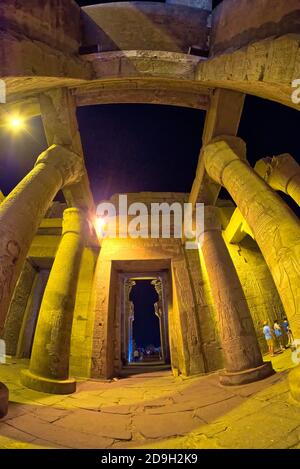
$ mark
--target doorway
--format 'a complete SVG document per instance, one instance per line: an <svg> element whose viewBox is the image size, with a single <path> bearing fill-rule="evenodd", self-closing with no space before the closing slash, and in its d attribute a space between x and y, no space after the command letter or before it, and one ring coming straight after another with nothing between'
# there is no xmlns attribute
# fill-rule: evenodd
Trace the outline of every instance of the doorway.
<svg viewBox="0 0 300 469"><path fill-rule="evenodd" d="M162 349L159 317L157 312L157 305L159 298L154 286L153 281L149 280L137 280L130 293L129 298L133 306L134 316L132 331L132 344L130 344L129 363L153 363L162 361Z"/></svg>
<svg viewBox="0 0 300 469"><path fill-rule="evenodd" d="M121 306L121 322L122 326L121 331L121 355L122 371L133 373L152 371L159 368L169 368L170 362L169 333L168 335L168 304L165 285L166 277L162 274L148 276L126 274L123 278L122 286L123 292Z"/></svg>

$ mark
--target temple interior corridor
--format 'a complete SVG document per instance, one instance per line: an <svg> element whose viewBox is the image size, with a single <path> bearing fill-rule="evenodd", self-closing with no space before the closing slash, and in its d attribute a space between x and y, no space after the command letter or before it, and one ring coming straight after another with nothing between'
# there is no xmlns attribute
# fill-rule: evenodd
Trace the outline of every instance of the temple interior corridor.
<svg viewBox="0 0 300 469"><path fill-rule="evenodd" d="M94 449L160 448L179 449L300 448L300 63L300 0L201 0L117 1L45 0L0 0L0 449Z"/></svg>

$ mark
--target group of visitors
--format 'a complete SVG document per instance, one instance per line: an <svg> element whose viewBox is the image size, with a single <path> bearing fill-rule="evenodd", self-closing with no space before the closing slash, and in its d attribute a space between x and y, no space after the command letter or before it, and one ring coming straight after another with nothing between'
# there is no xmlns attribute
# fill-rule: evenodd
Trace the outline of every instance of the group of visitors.
<svg viewBox="0 0 300 469"><path fill-rule="evenodd" d="M270 355L274 357L274 346L277 340L281 352L293 344L293 335L286 317L285 316L280 326L278 319L275 319L272 329L269 324L266 320L263 325L263 333L267 343Z"/></svg>

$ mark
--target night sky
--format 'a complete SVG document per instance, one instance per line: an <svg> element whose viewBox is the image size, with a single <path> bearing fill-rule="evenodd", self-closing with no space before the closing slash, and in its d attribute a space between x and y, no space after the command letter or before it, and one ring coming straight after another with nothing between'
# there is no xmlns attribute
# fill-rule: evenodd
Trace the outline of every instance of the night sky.
<svg viewBox="0 0 300 469"><path fill-rule="evenodd" d="M150 280L138 280L130 293L130 299L134 304L134 309L133 336L136 342L137 347L145 347L151 345L158 347L160 346L160 339L159 320L154 311L154 303L158 300L158 296L153 285L151 285Z"/></svg>

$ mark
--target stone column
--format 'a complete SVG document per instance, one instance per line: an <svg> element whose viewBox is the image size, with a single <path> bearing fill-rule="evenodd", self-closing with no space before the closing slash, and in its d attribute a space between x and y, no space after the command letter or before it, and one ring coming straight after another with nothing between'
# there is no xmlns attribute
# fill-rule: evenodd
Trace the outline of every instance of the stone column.
<svg viewBox="0 0 300 469"><path fill-rule="evenodd" d="M8 389L4 384L0 382L0 418L4 417L7 413L8 409L8 400L9 394Z"/></svg>
<svg viewBox="0 0 300 469"><path fill-rule="evenodd" d="M158 301L154 305L155 311L155 315L159 318L160 336L161 348L161 352L162 360L166 362L167 360L167 339L165 323L165 318L163 306L163 299L162 288L163 290L162 279L158 278L151 281L151 283L154 287L159 298Z"/></svg>
<svg viewBox="0 0 300 469"><path fill-rule="evenodd" d="M71 334L78 278L83 247L84 221L81 213L78 209L72 208L64 211L62 237L49 278L45 291L40 310L33 346L29 370L25 370L21 376L21 380L25 386L39 391L57 394L69 394L76 390L76 381L69 378L69 361Z"/></svg>
<svg viewBox="0 0 300 469"><path fill-rule="evenodd" d="M4 324L12 296L32 241L41 222L52 200L61 188L80 180L83 169L82 159L76 154L61 146L53 145L39 156L35 166L32 170L5 199L0 206L0 337L2 336Z"/></svg>
<svg viewBox="0 0 300 469"><path fill-rule="evenodd" d="M290 154L283 154L272 158L263 158L257 162L254 169L267 183L271 187L275 190L281 191L292 197L299 206L300 204L300 166Z"/></svg>
<svg viewBox="0 0 300 469"><path fill-rule="evenodd" d="M240 281L234 265L222 236L221 225L218 216L218 208L206 205L203 241L201 248L208 275L213 298L217 313L219 329L225 364L225 373L220 374L220 380L222 384L229 385L243 384L262 379L274 373L270 362L263 363L262 357L252 319Z"/></svg>
<svg viewBox="0 0 300 469"><path fill-rule="evenodd" d="M130 301L130 294L132 289L136 283L136 282L130 279L127 279L124 284L124 294L125 298L124 305L124 344L125 356L128 363L133 361L133 332L134 310L134 305L132 301Z"/></svg>
<svg viewBox="0 0 300 469"><path fill-rule="evenodd" d="M270 270L288 318L295 338L300 338L300 222L292 211L282 200L279 195L262 180L246 162L246 148L244 142L240 139L232 137L220 137L207 145L203 154L207 171L210 176L224 186L229 192L252 231ZM291 388L292 393L296 399L300 400L300 366L291 373L294 384Z"/></svg>
<svg viewBox="0 0 300 469"><path fill-rule="evenodd" d="M158 317L159 321L160 335L161 353L160 355L163 361L165 361L165 354L164 335L164 325L162 315L162 311L159 305L159 302L155 302L157 303L154 303L155 315Z"/></svg>

